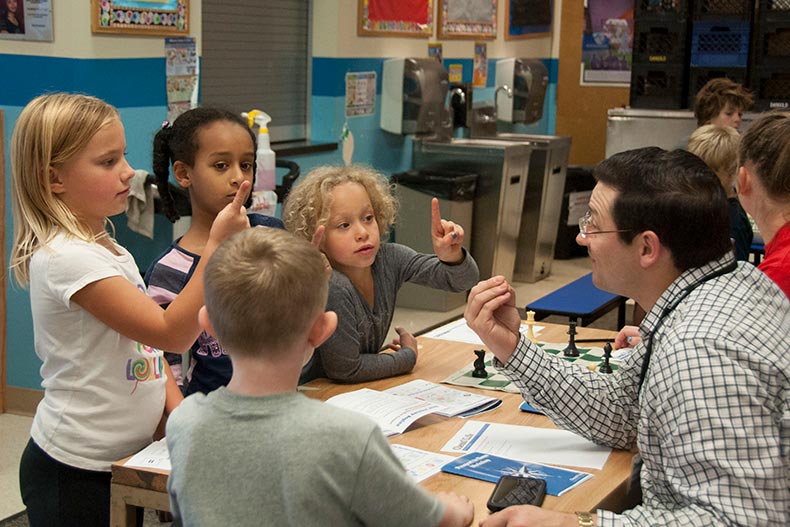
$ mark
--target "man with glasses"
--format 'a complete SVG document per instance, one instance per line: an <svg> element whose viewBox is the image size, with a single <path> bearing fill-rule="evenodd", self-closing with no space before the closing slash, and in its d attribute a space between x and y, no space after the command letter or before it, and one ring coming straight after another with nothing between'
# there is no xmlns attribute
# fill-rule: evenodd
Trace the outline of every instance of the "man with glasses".
<svg viewBox="0 0 790 527"><path fill-rule="evenodd" d="M790 511L790 347L786 336L790 321L790 301L774 283L749 263L735 261L730 241L726 198L718 179L699 158L684 151L667 151L653 147L619 153L599 164L592 172L597 181L590 200L589 213L582 218L577 242L588 248L595 286L634 299L648 311L639 328L621 331L618 344L631 334L635 348L616 373L608 375L587 371L543 352L520 334L513 288L500 276L479 283L471 292L464 317L498 359L494 364L519 387L526 401L545 412L556 424L602 444L621 449L637 448L643 464L639 473L643 502L619 515L605 510L566 514L528 506L511 507L489 517L482 527L544 525L788 525Z"/></svg>

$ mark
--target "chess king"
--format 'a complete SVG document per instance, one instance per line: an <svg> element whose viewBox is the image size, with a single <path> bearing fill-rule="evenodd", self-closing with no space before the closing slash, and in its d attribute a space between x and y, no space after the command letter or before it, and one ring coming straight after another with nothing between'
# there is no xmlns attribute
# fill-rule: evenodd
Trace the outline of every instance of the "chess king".
<svg viewBox="0 0 790 527"><path fill-rule="evenodd" d="M527 402L547 414L555 424L601 444L620 449L637 449L643 464L633 479L641 484L642 503L620 514L601 509L575 515L529 506L514 506L489 516L480 526L509 525L713 525L785 525L790 504L790 427L786 426L789 388L790 355L784 333L775 328L790 327L790 300L775 283L748 262L736 262L729 237L729 220L725 193L716 175L699 158L683 150L670 151L652 147L617 153L595 167L593 174L597 181L576 241L589 249L594 283L600 289L635 299L647 312L639 327L624 327L614 344L621 348L631 336L634 349L612 375L597 375L544 352L519 333L520 322L513 289L500 275L478 283L470 292L464 319L496 357L492 364L518 387Z"/></svg>

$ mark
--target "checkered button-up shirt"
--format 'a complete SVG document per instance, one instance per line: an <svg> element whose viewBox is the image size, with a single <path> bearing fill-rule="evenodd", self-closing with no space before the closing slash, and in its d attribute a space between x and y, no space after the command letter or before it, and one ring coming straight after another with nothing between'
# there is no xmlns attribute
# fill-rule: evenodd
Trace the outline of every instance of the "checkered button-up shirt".
<svg viewBox="0 0 790 527"><path fill-rule="evenodd" d="M783 291L749 263L740 263L736 270L701 284L668 313L658 329L661 312L679 300L689 286L727 266L733 260L729 256L685 272L670 285L643 320L640 330L642 341L614 374L607 375L584 370L557 357L543 353L523 337L507 364L495 363L520 388L526 400L544 411L558 425L599 443L622 449L637 447L644 463L640 475L644 503L620 515L598 510L598 525L790 525L790 382L790 303ZM653 350L641 394L638 387L647 341L655 330Z"/></svg>

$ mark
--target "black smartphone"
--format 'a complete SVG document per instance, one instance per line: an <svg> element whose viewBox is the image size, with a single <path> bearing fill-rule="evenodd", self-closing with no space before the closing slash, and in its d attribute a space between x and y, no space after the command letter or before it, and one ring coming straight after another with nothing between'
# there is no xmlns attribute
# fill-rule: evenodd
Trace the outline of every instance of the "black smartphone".
<svg viewBox="0 0 790 527"><path fill-rule="evenodd" d="M545 497L546 489L546 481L541 479L534 478L504 475L499 480L487 503L488 509L494 512L501 510L512 505L530 505L541 506Z"/></svg>

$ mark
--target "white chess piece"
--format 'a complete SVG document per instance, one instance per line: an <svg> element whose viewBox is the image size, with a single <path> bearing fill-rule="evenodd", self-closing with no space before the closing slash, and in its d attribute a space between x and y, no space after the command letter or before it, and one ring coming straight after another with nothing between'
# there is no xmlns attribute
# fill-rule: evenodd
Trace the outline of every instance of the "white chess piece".
<svg viewBox="0 0 790 527"><path fill-rule="evenodd" d="M527 311L526 316L527 314L527 324L528 328L527 333L527 337L530 341L535 342L536 338L534 333L535 315L535 311Z"/></svg>

